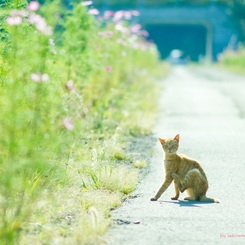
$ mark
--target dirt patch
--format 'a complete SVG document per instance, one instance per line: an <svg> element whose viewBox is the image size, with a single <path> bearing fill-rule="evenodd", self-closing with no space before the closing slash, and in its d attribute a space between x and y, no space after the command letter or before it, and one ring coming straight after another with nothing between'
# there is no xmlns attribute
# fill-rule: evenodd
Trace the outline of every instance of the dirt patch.
<svg viewBox="0 0 245 245"><path fill-rule="evenodd" d="M150 135L135 137L131 137L128 145L126 151L132 158L133 159L144 160L146 163L146 167L142 168L139 170L140 174L140 179L142 180L149 171L150 169L149 164L153 155L156 138L153 134L150 134Z"/></svg>

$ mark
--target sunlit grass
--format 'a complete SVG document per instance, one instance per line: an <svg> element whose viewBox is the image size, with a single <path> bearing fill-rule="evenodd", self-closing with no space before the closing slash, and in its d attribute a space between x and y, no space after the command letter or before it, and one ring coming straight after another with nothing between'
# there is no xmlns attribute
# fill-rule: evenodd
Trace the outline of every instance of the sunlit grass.
<svg viewBox="0 0 245 245"><path fill-rule="evenodd" d="M138 174L137 172L132 170L125 166L121 166L117 167L103 167L100 172L99 174L99 178L100 186L105 189L115 192L119 191L120 192L124 194L128 194L134 190L138 181Z"/></svg>
<svg viewBox="0 0 245 245"><path fill-rule="evenodd" d="M122 193L118 191L113 192L111 191L101 189L99 190L91 190L85 191L81 193L81 201L82 205L85 210L89 210L92 207L94 207L101 212L107 214L105 215L110 216L109 210L119 207L121 204Z"/></svg>
<svg viewBox="0 0 245 245"><path fill-rule="evenodd" d="M156 47L144 41L140 33L131 33L128 24L117 23L124 32L118 30L112 22L99 23L95 17L88 13L87 7L80 4L76 5L70 10L63 11L59 0L49 2L39 9L31 10L26 6L27 1L6 2L1 6L0 17L0 105L1 109L0 122L0 211L2 219L0 223L0 244L49 244L99 244L100 237L110 225L110 210L119 206L123 198L135 189L139 178L139 169L145 165L140 159L134 159L127 150L129 137L150 134L154 122L157 109L156 104L159 90L155 78L164 74L165 68L159 65ZM111 32L110 37L104 36Z"/></svg>
<svg viewBox="0 0 245 245"><path fill-rule="evenodd" d="M137 160L133 162L133 166L136 168L141 169L146 167L147 165L146 161L142 160Z"/></svg>
<svg viewBox="0 0 245 245"><path fill-rule="evenodd" d="M220 58L220 62L217 64L222 68L224 68L237 73L244 74L245 74L245 68L244 70L245 62L245 48L243 47L242 46L239 50L235 51L230 51L224 52Z"/></svg>

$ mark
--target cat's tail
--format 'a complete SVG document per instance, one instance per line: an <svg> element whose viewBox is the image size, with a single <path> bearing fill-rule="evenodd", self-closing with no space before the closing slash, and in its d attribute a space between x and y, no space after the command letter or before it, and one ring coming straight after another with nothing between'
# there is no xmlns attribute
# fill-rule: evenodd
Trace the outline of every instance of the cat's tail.
<svg viewBox="0 0 245 245"><path fill-rule="evenodd" d="M219 203L220 203L220 201L216 199L205 197L207 196L202 196L200 199L200 201L205 202Z"/></svg>

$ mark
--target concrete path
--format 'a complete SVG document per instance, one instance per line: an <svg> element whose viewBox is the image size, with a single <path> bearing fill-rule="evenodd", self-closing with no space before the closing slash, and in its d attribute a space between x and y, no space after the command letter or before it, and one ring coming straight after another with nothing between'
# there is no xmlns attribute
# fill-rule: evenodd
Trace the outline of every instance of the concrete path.
<svg viewBox="0 0 245 245"><path fill-rule="evenodd" d="M160 101L160 115L154 132L156 139L154 155L150 163L150 172L141 183L135 192L136 198L127 200L122 207L112 213L113 219L118 220L121 225L115 225L107 234L107 244L114 245L158 245L171 244L175 245L214 244L245 244L245 77L214 70L210 68L188 67L174 67L170 75L163 81L164 87ZM172 201L170 197L174 195L173 183L157 202L151 202L150 199L158 189L164 178L162 149L156 137L171 137L180 134L180 145L179 152L196 159L201 163L207 175L209 183L208 197L220 199L220 204L209 204L183 201L186 194L181 194L179 201Z"/></svg>

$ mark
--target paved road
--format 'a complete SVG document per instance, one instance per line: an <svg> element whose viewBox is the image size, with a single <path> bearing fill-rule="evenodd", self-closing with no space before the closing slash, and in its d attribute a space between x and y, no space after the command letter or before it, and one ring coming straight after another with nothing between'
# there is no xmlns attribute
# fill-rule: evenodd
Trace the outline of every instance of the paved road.
<svg viewBox="0 0 245 245"><path fill-rule="evenodd" d="M108 233L108 245L140 245L189 244L245 244L245 77L213 70L213 68L185 67L174 67L172 73L163 81L164 87L160 101L161 108L158 122L154 131L156 138L156 142L154 154L150 164L150 172L142 182L134 194L139 197L127 200L122 207L113 212L113 218L131 222L130 224L115 225ZM157 136L164 137L176 136L177 132L181 135L179 152L187 155L200 161L207 175L209 182L209 189L206 195L220 200L220 204L208 204L197 202L189 202L183 201L185 193L181 194L179 201L173 201L169 198L175 193L172 184L156 203L149 201L162 183L164 176L162 161L163 157L161 147L157 140ZM138 220L141 224L133 224Z"/></svg>

